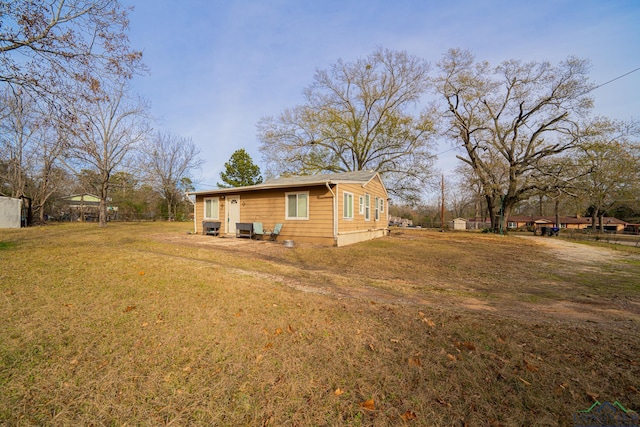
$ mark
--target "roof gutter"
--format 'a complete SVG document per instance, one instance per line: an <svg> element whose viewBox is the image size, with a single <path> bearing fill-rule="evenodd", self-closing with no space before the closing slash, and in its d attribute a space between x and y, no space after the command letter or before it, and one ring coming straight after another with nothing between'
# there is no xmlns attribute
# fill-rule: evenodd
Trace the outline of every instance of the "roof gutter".
<svg viewBox="0 0 640 427"><path fill-rule="evenodd" d="M336 195L333 191L330 186L330 182L325 182L325 184L330 193L332 194L333 198L333 236L334 242L337 246L338 236L338 203Z"/></svg>

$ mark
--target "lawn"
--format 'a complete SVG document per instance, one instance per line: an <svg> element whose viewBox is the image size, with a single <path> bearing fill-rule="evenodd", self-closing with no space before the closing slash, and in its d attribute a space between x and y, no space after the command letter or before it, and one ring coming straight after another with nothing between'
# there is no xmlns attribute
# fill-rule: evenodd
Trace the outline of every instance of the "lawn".
<svg viewBox="0 0 640 427"><path fill-rule="evenodd" d="M94 224L64 224L0 232L0 425L13 425L398 426L496 426L573 425L573 414L598 402L616 402L640 411L640 249L596 249L595 257L571 256L570 248L548 248L541 239L417 230L395 231L388 237L341 248L297 244L293 249L274 242L253 242L189 234L190 223L115 223L102 230Z"/></svg>

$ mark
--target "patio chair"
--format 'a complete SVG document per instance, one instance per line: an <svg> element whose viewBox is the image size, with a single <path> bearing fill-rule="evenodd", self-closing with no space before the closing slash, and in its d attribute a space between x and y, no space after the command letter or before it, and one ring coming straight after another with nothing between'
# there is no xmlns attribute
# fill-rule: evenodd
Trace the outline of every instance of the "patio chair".
<svg viewBox="0 0 640 427"><path fill-rule="evenodd" d="M270 239L271 241L275 241L280 233L283 225L283 224L278 223L280 224L276 224L274 228L270 233Z"/></svg>
<svg viewBox="0 0 640 427"><path fill-rule="evenodd" d="M254 222L253 225L253 235L255 236L256 240L263 240L264 234L263 226L261 222Z"/></svg>

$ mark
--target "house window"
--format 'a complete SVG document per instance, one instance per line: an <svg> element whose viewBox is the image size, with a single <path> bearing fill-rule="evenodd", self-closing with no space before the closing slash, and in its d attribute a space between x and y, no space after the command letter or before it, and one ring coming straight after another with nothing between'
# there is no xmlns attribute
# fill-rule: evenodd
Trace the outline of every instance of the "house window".
<svg viewBox="0 0 640 427"><path fill-rule="evenodd" d="M308 219L308 191L303 193L286 193L286 219Z"/></svg>
<svg viewBox="0 0 640 427"><path fill-rule="evenodd" d="M204 219L219 219L219 198L215 197L216 198L204 198Z"/></svg>
<svg viewBox="0 0 640 427"><path fill-rule="evenodd" d="M384 199L382 198L379 199L380 209L379 207L381 215L383 212L384 214Z"/></svg>
<svg viewBox="0 0 640 427"><path fill-rule="evenodd" d="M365 207L364 205L365 213L365 220L370 220L370 196L369 194L365 194Z"/></svg>
<svg viewBox="0 0 640 427"><path fill-rule="evenodd" d="M378 221L379 219L379 198L377 197L375 197L375 203L374 207L375 211L375 220Z"/></svg>
<svg viewBox="0 0 640 427"><path fill-rule="evenodd" d="M364 213L364 198L363 196L359 196L359 214L363 215Z"/></svg>
<svg viewBox="0 0 640 427"><path fill-rule="evenodd" d="M343 195L343 217L346 219L353 219L353 208L354 196L352 193L344 192Z"/></svg>

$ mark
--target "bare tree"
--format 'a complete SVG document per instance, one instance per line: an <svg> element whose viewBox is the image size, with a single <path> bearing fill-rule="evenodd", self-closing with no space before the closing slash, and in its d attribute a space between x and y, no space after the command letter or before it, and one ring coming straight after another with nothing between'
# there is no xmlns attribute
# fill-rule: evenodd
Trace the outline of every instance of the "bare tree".
<svg viewBox="0 0 640 427"><path fill-rule="evenodd" d="M487 62L477 62L470 52L451 49L439 64L441 73L437 80L437 90L447 104L445 114L449 121L448 136L461 143L466 155L457 157L472 167L482 186L493 228L502 230L514 206L520 201L528 198L543 185L538 171L540 162L575 147L579 136L578 120L592 107L592 100L585 95L590 89L587 79L587 61L570 58L556 66L543 62L524 63L515 60L507 61L493 69Z"/></svg>
<svg viewBox="0 0 640 427"><path fill-rule="evenodd" d="M192 171L202 165L203 161L197 157L200 152L198 148L190 138L179 137L167 132L156 132L152 139L145 141L140 148L142 155L141 163L148 182L164 199L167 206L168 220L173 220L179 205L186 197L181 188L186 179L190 178Z"/></svg>
<svg viewBox="0 0 640 427"><path fill-rule="evenodd" d="M431 139L434 134L433 116L427 111L414 115L414 109L429 87L429 64L404 52L389 51L379 48L367 57L349 63L340 60L327 71L316 71L313 83L304 92L305 104L286 110L277 118L269 117L262 119L258 125L258 134L268 175L278 175L325 172L340 172L370 169L380 172L385 179L389 191L398 196L414 196L431 176Z"/></svg>
<svg viewBox="0 0 640 427"><path fill-rule="evenodd" d="M105 74L129 78L138 70L142 69L141 53L130 48L126 32L128 25L128 10L122 7L118 0L61 0L39 1L10 0L0 3L0 14L2 21L0 28L0 81L22 87L28 91L46 97L57 97L68 91L67 82L83 82L91 85L97 83L98 75Z"/></svg>
<svg viewBox="0 0 640 427"><path fill-rule="evenodd" d="M96 190L100 198L99 225L104 228L107 224L107 208L110 178L112 173L119 167L124 165L124 161L132 154L134 149L148 135L149 127L147 114L148 108L146 103L139 99L128 98L126 83L120 82L106 90L106 96L97 96L82 103L78 103L73 106L73 125L69 129L73 136L72 148L73 156L80 165L92 169L97 175L97 181Z"/></svg>
<svg viewBox="0 0 640 427"><path fill-rule="evenodd" d="M4 164L1 174L4 190L10 197L21 197L26 196L26 190L28 175L32 163L33 147L39 130L37 112L33 99L20 92L16 93L10 90L5 90L0 98L3 110L2 120L0 124L1 131L0 136L0 157Z"/></svg>
<svg viewBox="0 0 640 427"><path fill-rule="evenodd" d="M44 118L43 126L43 137L39 142L36 153L34 153L35 165L32 177L33 187L31 193L34 211L41 223L45 220L45 208L47 203L54 193L60 189L62 185L68 181L68 173L62 166L60 159L64 158L69 147L69 136L51 113Z"/></svg>
<svg viewBox="0 0 640 427"><path fill-rule="evenodd" d="M596 118L585 131L578 150L577 162L584 171L576 186L586 202L592 218L593 229L595 230L597 218L600 231L604 231L603 217L607 212L617 205L633 199L640 191L640 147L637 139L640 134L638 123L615 121L604 118Z"/></svg>
<svg viewBox="0 0 640 427"><path fill-rule="evenodd" d="M60 183L64 181L58 158L63 155L66 139L55 119L55 111L47 104L40 104L27 93L19 89L15 91L8 87L0 97L0 103L4 106L2 119L0 121L0 161L4 166L0 171L0 178L3 182L3 189L14 197L25 197L31 201L30 207L39 218L40 222L44 220L45 205Z"/></svg>

